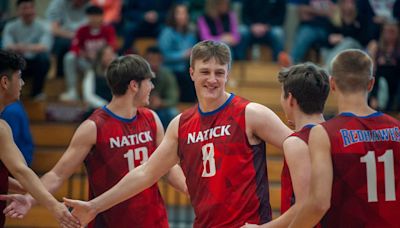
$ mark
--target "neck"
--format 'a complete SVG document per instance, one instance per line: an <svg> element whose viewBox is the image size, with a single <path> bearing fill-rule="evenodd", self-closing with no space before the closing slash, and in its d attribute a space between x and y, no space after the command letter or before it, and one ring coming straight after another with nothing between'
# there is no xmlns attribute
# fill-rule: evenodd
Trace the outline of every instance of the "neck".
<svg viewBox="0 0 400 228"><path fill-rule="evenodd" d="M294 116L295 126L295 131L299 131L300 130L305 126L309 124L316 124L314 125L321 123L325 121L324 117L323 117L322 113L310 114L310 115L302 113L298 113L298 114Z"/></svg>
<svg viewBox="0 0 400 228"><path fill-rule="evenodd" d="M221 106L227 101L230 96L230 94L226 92L224 92L224 94L218 98L216 99L202 99L200 98L198 99L200 108L202 112L209 112L213 111L217 109Z"/></svg>
<svg viewBox="0 0 400 228"><path fill-rule="evenodd" d="M112 100L107 106L108 109L115 114L123 118L130 119L137 115L137 106L133 104L132 99L127 99L126 95L122 95L124 96L113 96Z"/></svg>
<svg viewBox="0 0 400 228"><path fill-rule="evenodd" d="M369 115L375 112L375 110L374 110L368 106L367 99L367 93L360 92L358 93L345 94L338 92L336 94L338 105L338 109L339 113L348 112L350 112L358 116L364 116Z"/></svg>

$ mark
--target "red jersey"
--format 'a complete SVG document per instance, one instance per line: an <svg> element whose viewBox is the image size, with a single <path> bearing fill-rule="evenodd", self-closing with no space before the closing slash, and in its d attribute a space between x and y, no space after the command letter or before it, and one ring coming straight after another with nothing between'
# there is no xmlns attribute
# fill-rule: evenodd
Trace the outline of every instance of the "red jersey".
<svg viewBox="0 0 400 228"><path fill-rule="evenodd" d="M333 169L333 181L331 203L331 207L321 221L323 227L390 227L400 227L400 136L400 121L379 112L360 118L351 113L343 113L333 119L322 124L328 134L331 146Z"/></svg>
<svg viewBox="0 0 400 228"><path fill-rule="evenodd" d="M96 123L97 131L96 145L92 149L84 161L87 169L89 182L89 195L90 199L95 198L112 187L132 169L142 164L147 161L157 147L156 141L157 129L156 123L153 115L151 111L145 108L138 108L136 116L132 119L125 119L117 116L105 107L98 109L88 118ZM168 227L168 223L166 211L163 200L159 191L157 184L154 185L135 196L121 203L98 215L89 227L102 228L108 227L129 228Z"/></svg>
<svg viewBox="0 0 400 228"><path fill-rule="evenodd" d="M8 179L9 173L7 169L4 164L0 161L0 194L7 194L8 192ZM5 216L3 212L6 206L6 201L0 201L0 226L1 228L4 227L5 220Z"/></svg>
<svg viewBox="0 0 400 228"><path fill-rule="evenodd" d="M103 25L98 29L93 29L88 25L84 25L78 29L75 36L72 41L71 50L78 55L79 55L81 51L85 51L90 60L94 60L98 52L102 47L106 46L110 46L116 49L117 45L117 37L114 28L110 25Z"/></svg>
<svg viewBox="0 0 400 228"><path fill-rule="evenodd" d="M198 105L186 111L181 115L179 124L178 153L183 171L186 177L186 182L196 217L194 223L194 227L234 227L240 227L246 222L258 224L266 223L271 220L271 209L269 201L268 180L266 169L266 163L265 142L255 145L250 145L247 138L245 120L245 109L250 102L232 94L228 100L219 108L212 112L202 113Z"/></svg>
<svg viewBox="0 0 400 228"><path fill-rule="evenodd" d="M295 202L295 197L292 182L290 173L289 168L286 162L286 160L284 157L284 165L282 170L281 179L281 214L285 213ZM309 125L304 126L301 130L290 135L289 137L297 137L303 141L307 144L308 144L309 134L311 130L311 128L316 125L309 124Z"/></svg>

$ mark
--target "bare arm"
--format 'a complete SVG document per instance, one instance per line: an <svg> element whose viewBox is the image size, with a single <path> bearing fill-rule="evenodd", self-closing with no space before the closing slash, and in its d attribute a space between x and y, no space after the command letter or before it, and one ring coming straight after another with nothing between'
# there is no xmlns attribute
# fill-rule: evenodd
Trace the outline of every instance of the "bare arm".
<svg viewBox="0 0 400 228"><path fill-rule="evenodd" d="M8 179L9 183L9 187L8 190L9 192L22 194L26 193L26 191L23 187L18 181L13 178L9 177Z"/></svg>
<svg viewBox="0 0 400 228"><path fill-rule="evenodd" d="M262 105L255 103L249 103L246 108L246 130L249 141L252 144L256 144L260 140L270 143L275 146L282 149L283 142L292 132L279 118L275 113L268 108Z"/></svg>
<svg viewBox="0 0 400 228"><path fill-rule="evenodd" d="M0 143L1 147L0 152L0 158L10 172L28 192L29 192L43 205L53 213L53 214L61 224L70 227L76 227L77 222L69 213L66 207L58 202L45 188L40 181L40 180L31 169L28 168L25 163L22 155L13 141L10 127L2 120L0 120Z"/></svg>
<svg viewBox="0 0 400 228"><path fill-rule="evenodd" d="M83 225L87 224L89 222L99 213L139 193L153 184L180 160L177 153L178 143L178 135L179 115L170 123L165 136L160 145L146 163L132 170L125 176L114 186L106 192L88 202L64 199L66 204L74 208L73 214L80 220Z"/></svg>
<svg viewBox="0 0 400 228"><path fill-rule="evenodd" d="M311 168L309 151L308 147L305 142L300 139L296 137L290 137L283 143L285 159L288 165L292 182L294 192L295 196L295 204L290 207L290 209L276 219L268 223L266 227L288 227L291 222L299 211L299 210L307 197L309 192L310 179L311 173Z"/></svg>
<svg viewBox="0 0 400 228"><path fill-rule="evenodd" d="M164 177L165 177L169 184L175 188L177 190L185 194L187 194L186 178L185 177L181 168L177 163L176 165L172 167ZM157 145L158 147L161 143L164 136L164 129L160 120L156 113L152 112L155 118L157 127Z"/></svg>
<svg viewBox="0 0 400 228"><path fill-rule="evenodd" d="M311 179L310 192L303 206L289 227L311 227L316 225L320 220L329 208L330 206L333 176L331 155L330 150L330 142L327 133L323 127L320 125L313 128L310 133L309 145L311 160Z"/></svg>
<svg viewBox="0 0 400 228"><path fill-rule="evenodd" d="M66 180L81 166L85 158L90 151L92 147L96 142L96 126L94 122L90 120L86 120L80 125L74 134L71 140L70 144L67 149L63 155L54 167L41 178L44 185L49 192L54 193L63 183Z"/></svg>

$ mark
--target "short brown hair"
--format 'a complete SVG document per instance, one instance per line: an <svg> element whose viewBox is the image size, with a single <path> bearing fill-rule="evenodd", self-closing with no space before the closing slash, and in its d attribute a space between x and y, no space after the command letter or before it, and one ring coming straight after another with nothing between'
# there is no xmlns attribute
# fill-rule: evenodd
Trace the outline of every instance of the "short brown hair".
<svg viewBox="0 0 400 228"><path fill-rule="evenodd" d="M331 66L332 72L332 76L335 80L335 82L338 87L340 91L345 93L359 91L367 91L369 82L373 77L373 62L369 55L364 52L360 50L354 49L349 49L339 53L332 61Z"/></svg>
<svg viewBox="0 0 400 228"><path fill-rule="evenodd" d="M148 63L146 60L138 55L127 55L118 58L111 62L107 70L106 74L107 82L113 94L118 96L123 95L126 93L129 83L133 80L140 84L143 80L154 77L154 73L152 72Z"/></svg>
<svg viewBox="0 0 400 228"><path fill-rule="evenodd" d="M198 43L193 47L190 58L190 65L193 69L194 67L194 62L197 60L203 60L204 62L208 61L212 58L216 58L215 59L219 64L223 65L228 64L228 71L231 67L231 61L232 61L230 48L225 44L222 42L207 40L205 40Z"/></svg>
<svg viewBox="0 0 400 228"><path fill-rule="evenodd" d="M282 85L284 93L284 97L287 98L290 92L297 101L302 112L306 114L314 114L323 112L324 106L330 90L329 83L329 79L328 75L326 71L312 63L309 62L301 64L295 65L289 68L286 68L280 71L278 75L278 80Z"/></svg>

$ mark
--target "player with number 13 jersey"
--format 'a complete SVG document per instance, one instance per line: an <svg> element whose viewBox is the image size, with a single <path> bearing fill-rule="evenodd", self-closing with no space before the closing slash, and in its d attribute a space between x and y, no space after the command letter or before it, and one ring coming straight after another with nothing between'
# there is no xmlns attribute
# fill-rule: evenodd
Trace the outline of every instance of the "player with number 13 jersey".
<svg viewBox="0 0 400 228"><path fill-rule="evenodd" d="M245 110L250 101L231 94L228 100L216 110L211 112L202 112L198 105L184 112L180 117L178 137L178 153L183 171L185 175L189 192L196 216L194 227L240 227L246 222L259 224L271 221L271 208L269 202L269 197L266 165L265 143L261 142L257 145L250 145L246 135Z"/></svg>
<svg viewBox="0 0 400 228"><path fill-rule="evenodd" d="M88 119L94 121L97 127L97 142L88 155L85 160L89 181L89 198L92 199L106 191L116 184L124 176L131 170L147 161L157 146L156 142L157 128L153 113L149 110L145 108L138 108L136 117L129 119L122 118L117 116L104 106L103 108L95 111ZM118 227L168 227L168 222L164 203L156 183L139 194L121 203L98 215L89 227L113 227L113 224L119 224Z"/></svg>

